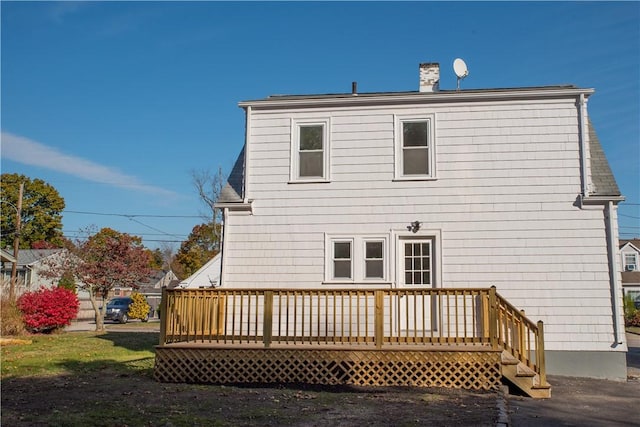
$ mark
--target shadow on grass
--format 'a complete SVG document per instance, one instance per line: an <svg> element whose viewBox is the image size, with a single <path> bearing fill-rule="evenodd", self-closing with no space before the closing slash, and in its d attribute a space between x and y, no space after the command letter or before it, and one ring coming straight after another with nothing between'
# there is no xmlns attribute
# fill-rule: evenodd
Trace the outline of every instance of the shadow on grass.
<svg viewBox="0 0 640 427"><path fill-rule="evenodd" d="M47 425L81 426L148 425L148 419L141 416L137 402L144 402L144 399L154 395L159 386L153 379L153 367L154 357L147 355L138 359L125 361L110 359L88 361L75 359L68 359L56 363L67 372L65 374L31 377L3 378L1 399L2 413L2 425L18 426Z"/></svg>
<svg viewBox="0 0 640 427"><path fill-rule="evenodd" d="M105 334L96 335L96 338L111 341L115 346L122 347L129 350L136 351L150 351L155 353L155 347L158 343L159 337L159 332L155 331L143 332L111 332L107 331Z"/></svg>

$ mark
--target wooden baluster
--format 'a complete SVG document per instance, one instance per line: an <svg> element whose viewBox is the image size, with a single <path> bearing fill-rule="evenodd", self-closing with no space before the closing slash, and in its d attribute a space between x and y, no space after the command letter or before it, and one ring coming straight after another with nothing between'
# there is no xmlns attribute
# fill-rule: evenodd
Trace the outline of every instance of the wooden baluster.
<svg viewBox="0 0 640 427"><path fill-rule="evenodd" d="M265 291L264 296L264 307L263 330L263 343L266 348L270 347L272 340L272 333L273 311L273 298L274 294L273 291Z"/></svg>

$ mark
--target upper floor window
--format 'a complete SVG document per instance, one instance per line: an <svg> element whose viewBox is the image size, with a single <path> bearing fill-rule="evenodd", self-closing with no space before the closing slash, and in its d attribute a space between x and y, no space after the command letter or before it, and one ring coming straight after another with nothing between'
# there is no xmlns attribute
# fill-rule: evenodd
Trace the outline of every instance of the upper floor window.
<svg viewBox="0 0 640 427"><path fill-rule="evenodd" d="M423 115L421 116L396 116L395 125L395 142L396 150L395 179L422 179L435 178L435 146L434 115Z"/></svg>
<svg viewBox="0 0 640 427"><path fill-rule="evenodd" d="M294 120L292 124L291 165L291 181L298 182L306 182L329 181L329 119L323 120Z"/></svg>
<svg viewBox="0 0 640 427"><path fill-rule="evenodd" d="M624 270L627 271L634 271L638 270L638 266L637 255L634 253L627 253L625 254L624 255Z"/></svg>

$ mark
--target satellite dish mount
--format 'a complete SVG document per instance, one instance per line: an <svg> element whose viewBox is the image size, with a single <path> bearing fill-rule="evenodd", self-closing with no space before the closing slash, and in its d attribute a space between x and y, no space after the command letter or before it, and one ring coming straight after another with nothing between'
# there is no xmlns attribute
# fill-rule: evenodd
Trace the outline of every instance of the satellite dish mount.
<svg viewBox="0 0 640 427"><path fill-rule="evenodd" d="M461 90L460 89L460 81L466 77L468 76L469 72L466 63L461 58L457 58L454 60L453 67L454 71L457 77L457 91Z"/></svg>

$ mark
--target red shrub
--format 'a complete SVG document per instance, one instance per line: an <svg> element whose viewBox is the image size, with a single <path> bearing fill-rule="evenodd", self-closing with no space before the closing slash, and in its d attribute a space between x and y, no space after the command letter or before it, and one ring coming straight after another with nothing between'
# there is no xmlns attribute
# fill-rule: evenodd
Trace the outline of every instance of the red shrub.
<svg viewBox="0 0 640 427"><path fill-rule="evenodd" d="M38 291L25 293L17 300L17 305L23 314L23 319L27 329L33 332L48 332L65 326L70 324L71 320L77 316L79 309L79 302L76 294L68 289L58 287L50 289L42 289Z"/></svg>

